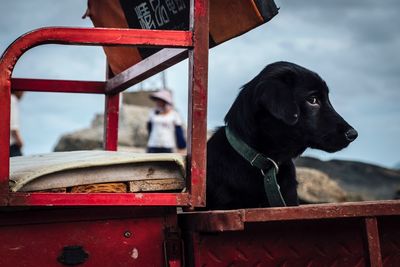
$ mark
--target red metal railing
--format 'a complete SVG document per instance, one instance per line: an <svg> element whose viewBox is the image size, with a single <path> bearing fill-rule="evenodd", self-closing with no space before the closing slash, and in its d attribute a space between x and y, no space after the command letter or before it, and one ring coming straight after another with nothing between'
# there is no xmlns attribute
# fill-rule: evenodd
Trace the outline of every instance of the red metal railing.
<svg viewBox="0 0 400 267"><path fill-rule="evenodd" d="M9 46L0 59L0 201L0 205L57 205L61 206L78 205L136 205L159 206L201 206L205 204L206 144L206 127L208 59L208 0L191 0L190 31L169 31L128 29L82 28L44 28L33 31L22 36ZM111 194L95 193L89 194L65 193L9 193L9 151L10 117L10 100L11 90L51 92L92 93L105 95L104 145L106 150L116 150L118 141L118 125L119 93L125 89L189 57L189 96L187 184L188 193L141 193ZM166 48L139 63L118 75L104 82L98 81L93 82L12 78L13 69L20 57L28 50L42 44L90 45L101 46L127 45Z"/></svg>

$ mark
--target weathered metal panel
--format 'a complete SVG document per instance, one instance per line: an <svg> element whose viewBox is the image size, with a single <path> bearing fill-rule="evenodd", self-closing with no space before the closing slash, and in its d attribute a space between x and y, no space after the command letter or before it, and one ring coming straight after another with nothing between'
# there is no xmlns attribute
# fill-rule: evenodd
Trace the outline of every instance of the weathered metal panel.
<svg viewBox="0 0 400 267"><path fill-rule="evenodd" d="M79 257L79 250L87 256L82 258L83 266L165 266L164 244L165 240L164 231L167 227L165 213L160 213L156 215L150 211L146 213L142 212L140 217L135 216L135 208L129 210L112 209L104 210L99 209L92 211L85 209L59 210L55 213L50 210L45 212L44 219L36 218L44 212L26 212L23 218L13 212L6 212L1 214L11 220L16 215L14 224L3 224L0 218L0 234L1 238L0 249L0 266L11 266L15 267L24 266L66 266L60 263L61 260L73 260L67 254L75 253L75 257ZM71 247L75 248L75 252L71 252ZM87 217L86 213L90 214L92 218ZM80 247L77 252L76 247Z"/></svg>
<svg viewBox="0 0 400 267"><path fill-rule="evenodd" d="M217 211L209 211L187 212L180 215L182 219L190 229L197 231L210 232L227 231L242 230L244 223L253 222L304 220L329 219L341 218L368 217L387 216L400 214L400 201L380 201L376 202L362 202L309 205L305 205L296 207L272 208L264 208Z"/></svg>
<svg viewBox="0 0 400 267"><path fill-rule="evenodd" d="M244 209L240 210L186 212L179 214L181 225L185 230L186 242L190 245L188 253L188 260L195 266L346 266L399 266L400 260L400 201L381 201L379 202L367 202L315 205L306 205L298 207L282 208Z"/></svg>
<svg viewBox="0 0 400 267"><path fill-rule="evenodd" d="M380 240L383 266L386 267L396 267L400 266L400 215L395 217L383 217L378 220L378 227L380 236Z"/></svg>
<svg viewBox="0 0 400 267"><path fill-rule="evenodd" d="M368 254L363 245L363 233L360 227L360 221L356 219L342 220L300 221L254 223L246 224L244 231L225 232L212 234L200 233L197 241L194 245L194 250L196 266L285 266L304 266L311 267L330 266L345 267L366 266Z"/></svg>

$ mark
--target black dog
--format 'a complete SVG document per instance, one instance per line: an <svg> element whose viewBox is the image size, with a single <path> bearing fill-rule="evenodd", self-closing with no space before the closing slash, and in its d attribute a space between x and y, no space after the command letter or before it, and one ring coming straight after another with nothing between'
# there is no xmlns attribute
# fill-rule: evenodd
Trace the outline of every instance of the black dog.
<svg viewBox="0 0 400 267"><path fill-rule="evenodd" d="M249 146L271 159L279 165L279 171L276 177L284 200L288 206L298 205L297 190L297 183L295 175L295 169L292 159L299 156L308 147L319 149L329 152L334 152L344 148L357 137L357 133L333 108L328 97L328 88L325 82L316 73L295 64L286 62L278 62L269 65L251 81L243 86L238 96L226 116L225 121L231 132ZM207 209L233 209L271 206L264 188L264 176L259 169L255 167L232 147L226 136L226 126L218 129L208 142L207 147Z"/></svg>

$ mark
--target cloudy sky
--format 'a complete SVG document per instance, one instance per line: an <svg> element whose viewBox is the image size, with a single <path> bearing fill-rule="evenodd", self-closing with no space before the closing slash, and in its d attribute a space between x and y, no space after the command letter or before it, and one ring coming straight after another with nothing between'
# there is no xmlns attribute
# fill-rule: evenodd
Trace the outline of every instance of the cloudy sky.
<svg viewBox="0 0 400 267"><path fill-rule="evenodd" d="M318 72L330 87L332 103L343 117L359 131L359 138L348 148L333 155L311 150L305 153L325 159L335 158L362 161L391 167L400 161L400 92L399 88L400 80L400 16L400 0L307 0L301 1L275 0L281 11L273 20L242 36L212 49L210 53L209 80L209 104L208 119L209 129L223 124L223 118L237 94L240 87L256 75L265 65L280 60L291 61ZM88 126L94 114L102 111L104 104L104 96L40 93L27 93L21 103L22 131L25 141L24 154L51 152L61 134L74 131ZM101 48L48 45L32 49L21 58L14 71L14 77L89 80L104 80L105 57ZM46 26L73 26L92 27L90 20L80 19L86 8L86 0L57 1L51 0L31 0L0 1L0 10L4 11L0 19L0 51L4 51L9 44L20 35L35 28ZM187 62L185 61L166 71L168 86L174 90L176 106L185 118L187 111ZM158 86L160 78L156 77L144 83L145 88Z"/></svg>

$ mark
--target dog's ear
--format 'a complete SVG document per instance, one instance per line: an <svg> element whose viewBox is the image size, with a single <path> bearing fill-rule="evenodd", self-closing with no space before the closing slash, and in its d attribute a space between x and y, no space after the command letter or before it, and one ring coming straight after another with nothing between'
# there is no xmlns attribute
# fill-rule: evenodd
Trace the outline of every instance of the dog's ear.
<svg viewBox="0 0 400 267"><path fill-rule="evenodd" d="M270 77L259 82L257 86L258 90L256 91L262 92L261 103L274 117L280 120L289 125L295 125L299 118L300 113L299 108L295 100L294 93L295 80L294 73L290 72L286 72L274 77Z"/></svg>

